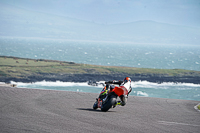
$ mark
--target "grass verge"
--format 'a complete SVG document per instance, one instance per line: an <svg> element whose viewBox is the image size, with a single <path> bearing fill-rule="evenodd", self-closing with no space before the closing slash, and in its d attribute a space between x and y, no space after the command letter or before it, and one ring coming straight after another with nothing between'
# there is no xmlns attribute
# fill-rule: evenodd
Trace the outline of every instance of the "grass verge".
<svg viewBox="0 0 200 133"><path fill-rule="evenodd" d="M61 61L50 60L40 59L36 60L32 59L13 57L4 56L0 56L0 77L16 77L14 78L24 77L32 75L47 74L119 74L140 75L150 75L155 76L153 75L168 76L193 76L197 75L200 76L200 71L196 71L179 69L159 69L143 68L127 67L107 66L92 65L86 64L79 64L71 62Z"/></svg>
<svg viewBox="0 0 200 133"><path fill-rule="evenodd" d="M200 103L197 107L200 111Z"/></svg>

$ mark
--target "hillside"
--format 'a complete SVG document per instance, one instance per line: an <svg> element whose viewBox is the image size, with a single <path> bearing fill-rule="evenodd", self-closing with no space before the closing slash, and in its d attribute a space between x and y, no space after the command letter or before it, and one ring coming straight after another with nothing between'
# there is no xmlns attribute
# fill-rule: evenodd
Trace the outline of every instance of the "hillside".
<svg viewBox="0 0 200 133"><path fill-rule="evenodd" d="M45 80L48 81L55 81L57 80L69 82L85 82L91 80L95 81L106 80L122 80L125 76L129 76L134 81L145 80L147 81L160 83L163 82L180 82L200 84L200 72L198 71L187 70L177 69L157 69L141 68L125 67L107 66L103 66L84 64L79 64L72 62L58 61L52 60L38 59L38 60L23 58L3 56L0 56L0 82L8 82L12 81L23 82L33 82Z"/></svg>
<svg viewBox="0 0 200 133"><path fill-rule="evenodd" d="M21 8L5 4L0 3L1 12L0 13L0 36L19 37L35 37L57 39L82 40L99 41L116 41L138 43L151 43L174 44L186 44L199 45L200 39L200 28L194 27L187 27L179 25L175 25L144 20L130 23L116 24L109 25L103 24L97 24L93 22L89 22L72 18L43 13L39 12L31 11Z"/></svg>

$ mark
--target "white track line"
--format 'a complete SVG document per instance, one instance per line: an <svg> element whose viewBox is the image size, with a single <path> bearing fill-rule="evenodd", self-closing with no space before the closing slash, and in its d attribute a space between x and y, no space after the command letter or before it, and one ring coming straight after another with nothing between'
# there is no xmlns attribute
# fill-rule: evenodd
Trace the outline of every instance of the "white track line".
<svg viewBox="0 0 200 133"><path fill-rule="evenodd" d="M168 125L179 125L192 126L200 126L200 125L191 124L183 123L174 122L162 121L158 121L159 124Z"/></svg>

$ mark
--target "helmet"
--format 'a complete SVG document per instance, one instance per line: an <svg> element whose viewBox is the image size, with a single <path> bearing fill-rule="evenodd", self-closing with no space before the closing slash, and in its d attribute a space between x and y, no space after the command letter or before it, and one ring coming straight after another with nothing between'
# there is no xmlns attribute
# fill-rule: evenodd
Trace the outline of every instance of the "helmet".
<svg viewBox="0 0 200 133"><path fill-rule="evenodd" d="M124 84L128 82L129 80L131 83L131 79L129 77L125 77L123 81L124 83Z"/></svg>
<svg viewBox="0 0 200 133"><path fill-rule="evenodd" d="M129 77L125 77L123 81L123 85L128 91L129 93L131 90L131 79Z"/></svg>

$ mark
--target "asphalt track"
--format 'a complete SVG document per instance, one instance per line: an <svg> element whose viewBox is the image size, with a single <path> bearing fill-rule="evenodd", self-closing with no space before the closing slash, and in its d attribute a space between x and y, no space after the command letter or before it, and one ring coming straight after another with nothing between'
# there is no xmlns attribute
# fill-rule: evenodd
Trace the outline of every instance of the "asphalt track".
<svg viewBox="0 0 200 133"><path fill-rule="evenodd" d="M196 133L200 131L200 112L194 109L194 106L198 104L200 101L178 100L155 98L151 98L131 96L129 97L127 105L124 107L119 106L106 112L102 112L99 110L93 110L92 107L95 100L98 94L91 93L71 92L63 91L41 90L20 88L4 87L0 86L0 133L22 133L26 132L35 133L84 133L96 132L117 133L127 132L128 133L163 133L167 132L178 133Z"/></svg>

